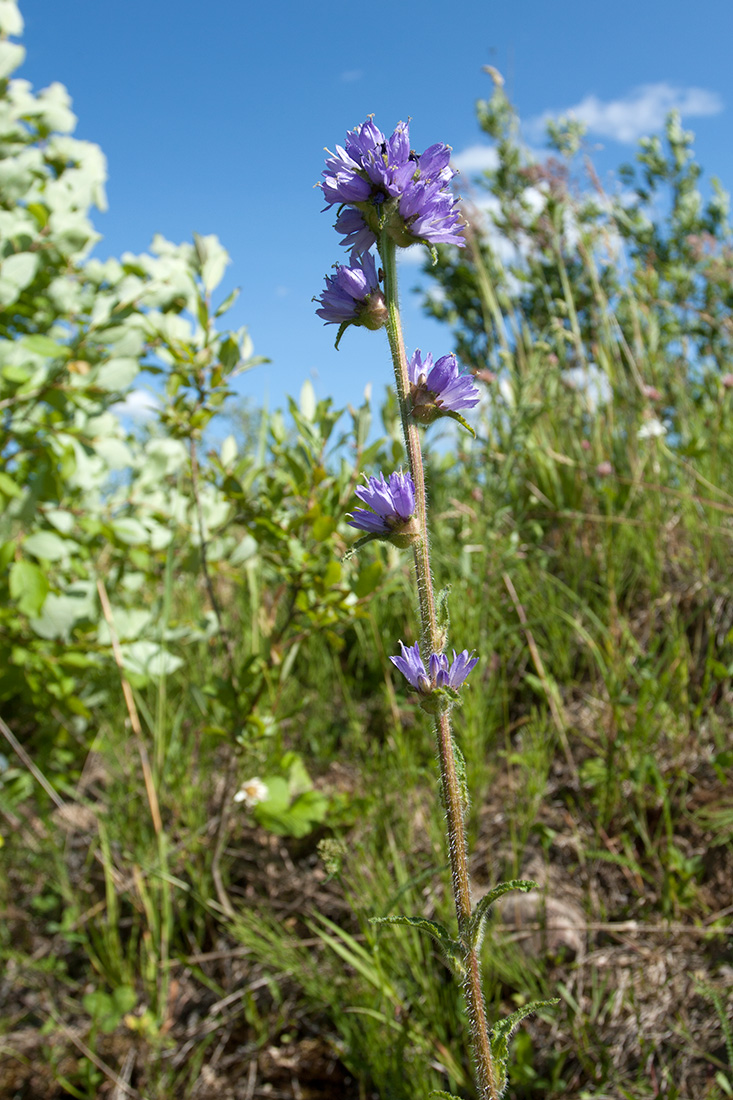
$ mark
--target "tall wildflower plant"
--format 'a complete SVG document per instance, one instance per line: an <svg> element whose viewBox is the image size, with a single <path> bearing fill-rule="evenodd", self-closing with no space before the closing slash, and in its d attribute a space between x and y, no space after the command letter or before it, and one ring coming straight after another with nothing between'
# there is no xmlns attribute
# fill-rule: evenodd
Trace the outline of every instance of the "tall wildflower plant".
<svg viewBox="0 0 733 1100"><path fill-rule="evenodd" d="M350 252L349 264L336 265L336 274L327 277L317 313L327 323L338 324L337 346L347 327L386 328L393 365L408 469L370 477L356 493L365 508L356 508L348 522L363 533L355 549L375 539L387 541L413 554L419 611L419 639L409 646L399 641L400 653L390 658L434 723L457 924L456 933L422 917L396 915L375 919L375 923L411 925L427 933L437 942L449 967L462 985L466 1002L476 1083L480 1100L498 1100L506 1088L508 1039L522 1018L553 1001L535 1002L494 1023L489 1022L482 988L480 949L488 911L500 896L511 890L531 890L536 884L522 879L498 884L475 905L472 898L465 825L468 796L463 758L453 735L452 711L478 658L466 649L447 658L448 622L445 591L436 592L431 568L428 514L421 432L438 418L449 416L471 431L462 413L478 404L479 394L470 376L463 374L454 355L437 358L417 351L407 360L400 316L397 273L397 249L425 243L435 255L436 244L465 245L458 203L451 189L450 147L439 142L418 155L410 147L408 124L400 123L388 139L370 119L347 134L345 144L328 157L320 186L329 209L337 208L336 228ZM449 1098L449 1093L435 1092L431 1095Z"/></svg>

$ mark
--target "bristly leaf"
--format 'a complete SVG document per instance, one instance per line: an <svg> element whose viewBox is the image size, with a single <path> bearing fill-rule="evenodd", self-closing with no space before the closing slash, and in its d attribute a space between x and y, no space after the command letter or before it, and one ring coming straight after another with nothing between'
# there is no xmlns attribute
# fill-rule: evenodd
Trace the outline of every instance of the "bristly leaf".
<svg viewBox="0 0 733 1100"><path fill-rule="evenodd" d="M485 927L485 922L490 909L500 897L510 891L515 890L526 892L537 888L537 883L530 880L521 880L517 879L501 883L489 891L476 905L472 913L469 931L470 941L473 947L477 948L480 944Z"/></svg>
<svg viewBox="0 0 733 1100"><path fill-rule="evenodd" d="M336 350L338 350L340 341L344 333L351 323L352 322L346 321L339 326L334 346Z"/></svg>
<svg viewBox="0 0 733 1100"><path fill-rule="evenodd" d="M472 426L469 424L461 414L454 410L447 410L442 412L443 416L449 417L460 423L463 427L467 429L475 439L476 437L476 433Z"/></svg>
<svg viewBox="0 0 733 1100"><path fill-rule="evenodd" d="M498 1079L500 1095L505 1090L507 1079L508 1040L523 1019L542 1008L552 1006L560 1002L558 997L553 999L534 1002L525 1005L507 1017L494 1024L490 1031L490 1044Z"/></svg>
<svg viewBox="0 0 733 1100"><path fill-rule="evenodd" d="M428 1100L433 1100L434 1097L437 1100L461 1100L454 1095L442 1090L432 1090L429 1094Z"/></svg>
<svg viewBox="0 0 733 1100"><path fill-rule="evenodd" d="M402 925L413 927L428 933L440 947L445 961L457 976L461 978L465 977L465 967L462 957L462 947L457 941L453 940L447 930L438 923L427 919L398 915L391 916L371 918L369 923L377 925L381 924Z"/></svg>
<svg viewBox="0 0 733 1100"><path fill-rule="evenodd" d="M353 544L342 558L341 561L344 562L348 561L356 552L371 541L378 540L380 536L374 533L370 533L361 537Z"/></svg>
<svg viewBox="0 0 733 1100"><path fill-rule="evenodd" d="M450 616L448 602L451 586L447 585L436 592L436 620L439 636L439 651L444 650L447 646L450 623Z"/></svg>

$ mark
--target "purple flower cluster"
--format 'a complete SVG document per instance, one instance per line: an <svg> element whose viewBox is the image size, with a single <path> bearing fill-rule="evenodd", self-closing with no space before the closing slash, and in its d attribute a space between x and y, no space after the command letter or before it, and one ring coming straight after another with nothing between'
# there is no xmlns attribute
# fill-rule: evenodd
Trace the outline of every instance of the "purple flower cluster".
<svg viewBox="0 0 733 1100"><path fill-rule="evenodd" d="M456 357L452 354L440 357L435 363L431 354L427 353L423 359L419 348L408 362L408 370L411 387L411 414L414 419L427 424L439 416L475 407L480 399L478 390L469 375L461 373Z"/></svg>
<svg viewBox="0 0 733 1100"><path fill-rule="evenodd" d="M345 207L338 216L334 226L338 233L343 234L342 245L352 250L352 256L358 256L369 250L376 241L375 234L368 228L360 211L353 207Z"/></svg>
<svg viewBox="0 0 733 1100"><path fill-rule="evenodd" d="M378 232L385 226L398 246L406 247L418 242L434 245L442 242L464 246L458 203L448 186L455 172L449 166L451 149L443 143L434 144L420 155L410 149L408 124L400 123L390 138L386 138L370 118L347 134L344 148L339 145L326 162L321 185L328 208L336 204L352 208L341 213L336 224L337 230L344 234L344 244L360 255L375 243Z"/></svg>
<svg viewBox="0 0 733 1100"><path fill-rule="evenodd" d="M317 300L322 304L316 312L326 323L347 324L353 323L363 325L371 329L379 329L385 322L387 313L374 258L370 253L365 253L361 259L352 258L351 266L339 265L334 276L326 276L326 288Z"/></svg>
<svg viewBox="0 0 733 1100"><path fill-rule="evenodd" d="M338 265L335 274L327 277L317 313L326 323L339 324L339 339L348 325L355 324L377 329L388 321L387 309L372 249L382 233L390 239L379 247L386 267L388 255L393 258L394 246L407 247L415 243L464 245L458 203L451 191L450 148L439 142L420 155L411 150L408 124L400 123L388 139L369 118L347 134L344 147L338 146L326 163L321 186L328 208L339 205L336 228L351 251L350 265ZM415 484L410 473L394 472L386 478L382 472L354 491L365 506L348 515L348 524L365 534L356 544L356 549L371 539L385 539L400 547L408 547L422 537L416 510ZM459 412L476 406L479 393L469 376L462 374L454 355L443 356L436 361L417 350L409 363L409 412L415 420L428 424L438 416L452 416L470 429ZM425 668L417 642L409 649L400 640L401 654L390 659L422 697L421 705L435 713L458 699L458 690L478 661L467 649L454 655L451 664L445 654L431 654Z"/></svg>
<svg viewBox="0 0 733 1100"><path fill-rule="evenodd" d="M436 689L458 689L478 662L467 649L458 654L453 649L453 661L450 665L445 654L433 654L429 657L427 671L421 657L418 642L411 647L406 647L400 640L401 656L390 656L390 660L403 674L409 683L422 695L429 695Z"/></svg>
<svg viewBox="0 0 733 1100"><path fill-rule="evenodd" d="M391 473L386 480L381 472L378 477L369 477L365 486L358 487L355 491L355 495L372 510L358 508L352 513L348 521L350 525L369 534L392 539L408 539L407 545L414 538L415 490L414 483L410 473Z"/></svg>

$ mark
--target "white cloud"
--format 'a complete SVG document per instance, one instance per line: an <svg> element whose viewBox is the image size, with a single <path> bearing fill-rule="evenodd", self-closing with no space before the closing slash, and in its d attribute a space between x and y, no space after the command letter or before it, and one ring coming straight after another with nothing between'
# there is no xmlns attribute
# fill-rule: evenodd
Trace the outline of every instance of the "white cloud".
<svg viewBox="0 0 733 1100"><path fill-rule="evenodd" d="M516 231L515 240L510 240L496 225L494 217L501 214L501 204L497 196L490 194L486 194L471 199L467 205L473 219L478 225L496 255L505 266L518 264L532 252L535 246L531 238L521 231ZM539 187L529 186L523 191L523 198L535 216L545 209L547 196Z"/></svg>
<svg viewBox="0 0 733 1100"><path fill-rule="evenodd" d="M159 407L159 403L156 397L147 390L139 389L133 389L126 396L124 400L112 406L112 410L120 417L126 417L137 422L143 422L154 417Z"/></svg>
<svg viewBox="0 0 733 1100"><path fill-rule="evenodd" d="M724 106L719 94L703 88L675 86L665 82L638 86L622 98L604 101L593 95L588 95L572 107L546 113L526 123L528 132L537 139L543 133L548 120L560 116L570 116L586 124L590 132L624 143L634 143L640 138L657 132L663 128L665 120L670 111L677 110L684 117L704 117L720 113Z"/></svg>
<svg viewBox="0 0 733 1100"><path fill-rule="evenodd" d="M397 255L398 264L401 266L412 267L421 266L426 260L430 258L430 253L426 246L420 244L416 244L408 247L399 249Z"/></svg>
<svg viewBox="0 0 733 1100"><path fill-rule="evenodd" d="M495 147L479 144L475 144L464 149L450 158L453 167L464 174L475 173L496 168L498 164L498 154Z"/></svg>
<svg viewBox="0 0 733 1100"><path fill-rule="evenodd" d="M608 378L604 372L593 363L589 363L585 366L576 366L563 371L562 376L567 385L584 398L589 412L594 412L600 406L607 404L613 398L612 389Z"/></svg>

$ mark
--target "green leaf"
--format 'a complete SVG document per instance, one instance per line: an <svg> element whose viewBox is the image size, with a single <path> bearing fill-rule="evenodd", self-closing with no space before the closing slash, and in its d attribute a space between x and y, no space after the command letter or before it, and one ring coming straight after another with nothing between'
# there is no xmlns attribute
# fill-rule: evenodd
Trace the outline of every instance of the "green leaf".
<svg viewBox="0 0 733 1100"><path fill-rule="evenodd" d="M240 288L236 286L218 307L214 313L214 317L218 318L228 311L236 301L240 293Z"/></svg>
<svg viewBox="0 0 733 1100"><path fill-rule="evenodd" d="M460 978L465 975L465 967L462 957L462 949L460 943L452 939L448 931L442 925L429 919L397 915L393 916L370 918L370 924L380 925L384 924L410 926L427 933L440 947L445 961Z"/></svg>
<svg viewBox="0 0 733 1100"><path fill-rule="evenodd" d="M39 531L29 536L24 540L23 549L38 559L53 562L61 560L69 555L70 551L76 548L77 544L65 539L50 531Z"/></svg>
<svg viewBox="0 0 733 1100"><path fill-rule="evenodd" d="M112 530L116 538L124 544L133 546L146 544L149 540L149 534L147 530L140 521L130 517L114 520L111 525Z"/></svg>
<svg viewBox="0 0 733 1100"><path fill-rule="evenodd" d="M0 40L0 80L6 79L16 69L23 63L26 51L21 45L4 40Z"/></svg>
<svg viewBox="0 0 733 1100"><path fill-rule="evenodd" d="M507 1079L508 1042L511 1035L523 1019L543 1008L552 1006L559 1003L559 997L547 1000L528 1003L504 1019L497 1022L490 1030L490 1039L491 1049L499 1079L499 1091L503 1092Z"/></svg>
<svg viewBox="0 0 733 1100"><path fill-rule="evenodd" d="M179 657L169 652L156 642L142 640L121 646L125 669L146 679L158 679L171 674L182 666L183 660ZM119 611L115 617L119 618Z"/></svg>
<svg viewBox="0 0 733 1100"><path fill-rule="evenodd" d="M94 450L106 463L112 469L122 469L132 464L133 456L127 444L121 439L112 436L105 438L98 438L93 441L92 446Z"/></svg>
<svg viewBox="0 0 733 1100"><path fill-rule="evenodd" d="M322 542L329 538L337 526L336 520L330 516L320 516L313 522L312 531L313 536L316 541Z"/></svg>
<svg viewBox="0 0 733 1100"><path fill-rule="evenodd" d="M438 629L441 635L442 645L443 650L447 644L450 621L450 614L448 601L451 589L451 585L447 585L436 592L436 617Z"/></svg>
<svg viewBox="0 0 733 1100"><path fill-rule="evenodd" d="M358 598L362 598L370 594L377 587L381 580L384 570L381 562L376 561L361 569L353 586L353 591Z"/></svg>
<svg viewBox="0 0 733 1100"><path fill-rule="evenodd" d="M85 994L81 1001L85 1010L93 1019L102 1032L110 1033L116 1029L122 1019L137 1003L137 997L133 988L129 986L121 986L113 991L111 996L100 990Z"/></svg>
<svg viewBox="0 0 733 1100"><path fill-rule="evenodd" d="M268 798L254 807L253 816L262 826L277 835L303 837L312 832L326 817L329 803L327 797L318 791L312 790L304 792L290 803L290 792L286 782L278 777L263 780L268 789ZM285 791L285 802L282 798L283 786Z"/></svg>
<svg viewBox="0 0 733 1100"><path fill-rule="evenodd" d="M115 633L120 642L134 642L138 640L152 619L151 611L140 608L132 609L112 606L112 616ZM102 645L111 645L110 631L106 620L100 620L97 632L98 643Z"/></svg>
<svg viewBox="0 0 733 1100"><path fill-rule="evenodd" d="M261 780L267 789L267 798L260 803L273 813L277 813L287 808L290 800L290 790L287 782L282 776L266 776Z"/></svg>
<svg viewBox="0 0 733 1100"><path fill-rule="evenodd" d="M323 588L328 588L337 584L341 581L342 571L340 562L336 560L331 560L326 567L322 577Z"/></svg>
<svg viewBox="0 0 733 1100"><path fill-rule="evenodd" d="M283 756L280 762L282 769L288 773L288 784L291 797L312 789L313 783L300 755L293 751L288 751Z"/></svg>
<svg viewBox="0 0 733 1100"><path fill-rule="evenodd" d="M221 446L220 455L220 459L222 466L226 468L234 462L237 456L238 450L236 439L232 434L226 437Z"/></svg>
<svg viewBox="0 0 733 1100"><path fill-rule="evenodd" d="M22 491L13 479L7 474L1 471L0 472L0 491L8 497L17 497L22 495Z"/></svg>
<svg viewBox="0 0 733 1100"><path fill-rule="evenodd" d="M69 348L65 345L61 344L49 337L41 334L34 334L23 337L20 342L22 346L32 352L45 358L69 358L71 353Z"/></svg>
<svg viewBox="0 0 733 1100"><path fill-rule="evenodd" d="M8 364L2 368L2 376L6 381L20 385L26 384L33 375L33 371L26 365Z"/></svg>
<svg viewBox="0 0 733 1100"><path fill-rule="evenodd" d="M458 1097L443 1090L431 1090L428 1100L433 1100L434 1097L437 1100L461 1100Z"/></svg>
<svg viewBox="0 0 733 1100"><path fill-rule="evenodd" d="M17 600L20 612L30 617L39 614L49 590L49 582L37 565L27 561L15 561L10 569L9 580L10 597Z"/></svg>
<svg viewBox="0 0 733 1100"><path fill-rule="evenodd" d="M469 934L472 945L476 947L480 943L483 933L486 918L491 908L500 897L513 890L527 892L537 888L537 883L530 880L521 880L517 879L501 883L496 886L480 899L472 911L469 929Z"/></svg>
<svg viewBox="0 0 733 1100"><path fill-rule="evenodd" d="M241 351L236 341L231 336L221 341L218 351L219 361L225 369L230 376L241 361Z"/></svg>
<svg viewBox="0 0 733 1100"><path fill-rule="evenodd" d="M91 616L92 608L88 593L79 585L75 591L71 590L65 595L48 594L45 600L39 617L30 619L30 627L41 638L68 640L72 629L76 623Z"/></svg>
<svg viewBox="0 0 733 1100"><path fill-rule="evenodd" d="M250 535L246 534L232 552L229 558L230 563L235 566L240 565L254 558L258 552L259 547L257 541Z"/></svg>
<svg viewBox="0 0 733 1100"><path fill-rule="evenodd" d="M314 388L310 380L306 379L301 388L299 404L300 410L303 416L309 421L314 421L316 412L316 400Z"/></svg>
<svg viewBox="0 0 733 1100"><path fill-rule="evenodd" d="M23 19L19 11L15 0L3 0L0 3L0 33L6 36L19 36L22 34L24 25Z"/></svg>
<svg viewBox="0 0 733 1100"><path fill-rule="evenodd" d="M36 273L39 263L39 253L19 252L10 255L0 262L0 304L7 306L17 301L21 293L32 281ZM9 45L6 43L0 43L0 47Z"/></svg>
<svg viewBox="0 0 733 1100"><path fill-rule="evenodd" d="M199 262L202 281L208 295L218 286L230 261L229 256L216 235L210 235L204 236L194 233L194 240L197 258Z"/></svg>
<svg viewBox="0 0 733 1100"><path fill-rule="evenodd" d="M62 509L49 509L44 512L45 519L60 533L66 535L70 534L74 527L76 522L73 513Z"/></svg>
<svg viewBox="0 0 733 1100"><path fill-rule="evenodd" d="M113 358L102 364L97 368L94 378L94 383L102 389L113 392L126 390L139 373L140 367L138 359L119 357L121 358Z"/></svg>
<svg viewBox="0 0 733 1100"><path fill-rule="evenodd" d="M40 228L44 228L48 224L49 214L48 208L43 203L27 203L26 210L34 217Z"/></svg>

